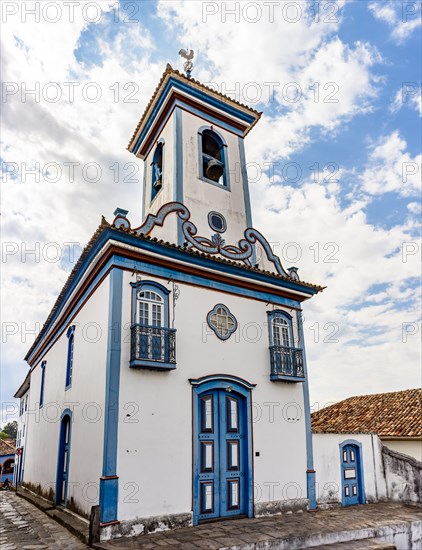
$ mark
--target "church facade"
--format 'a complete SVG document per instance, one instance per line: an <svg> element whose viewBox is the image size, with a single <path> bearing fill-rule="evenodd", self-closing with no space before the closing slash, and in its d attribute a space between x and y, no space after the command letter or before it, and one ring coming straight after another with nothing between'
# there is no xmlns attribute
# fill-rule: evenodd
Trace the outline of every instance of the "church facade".
<svg viewBox="0 0 422 550"><path fill-rule="evenodd" d="M259 120L258 112L216 92L168 66L130 141L129 150L144 163L143 216L133 211L133 226L127 211L118 207L113 223L102 222L80 257L42 330L26 356L31 369L23 483L82 516L89 516L92 506L99 506L102 539L198 523L217 518L248 517L316 507L307 367L302 322L302 303L321 291L322 287L301 281L296 267L285 270L263 235L253 228L243 139Z"/></svg>

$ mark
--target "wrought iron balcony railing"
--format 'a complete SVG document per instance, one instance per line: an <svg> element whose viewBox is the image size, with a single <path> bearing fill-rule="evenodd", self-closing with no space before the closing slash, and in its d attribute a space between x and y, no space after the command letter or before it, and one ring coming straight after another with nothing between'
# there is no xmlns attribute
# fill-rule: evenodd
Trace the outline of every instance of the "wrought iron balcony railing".
<svg viewBox="0 0 422 550"><path fill-rule="evenodd" d="M302 349L280 346L270 346L271 366L271 380L281 380L293 382L299 382L304 381L305 377L304 372L303 357L303 353Z"/></svg>
<svg viewBox="0 0 422 550"><path fill-rule="evenodd" d="M131 357L130 366L137 368L147 368L165 370L176 368L176 329L157 327L136 324L131 326Z"/></svg>

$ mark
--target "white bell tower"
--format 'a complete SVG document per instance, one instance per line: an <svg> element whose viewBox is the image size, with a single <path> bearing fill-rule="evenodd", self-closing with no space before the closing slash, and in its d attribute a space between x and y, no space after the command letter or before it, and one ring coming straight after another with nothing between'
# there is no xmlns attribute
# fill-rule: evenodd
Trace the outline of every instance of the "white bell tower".
<svg viewBox="0 0 422 550"><path fill-rule="evenodd" d="M189 209L192 221L196 225L199 235L210 238L217 233L228 243L236 243L243 238L245 229L252 226L252 219L244 147L244 138L259 119L260 113L227 97L184 75L168 65L136 129L128 149L145 162L143 189L143 222L148 214L156 214L163 205L175 201L182 203ZM183 245L184 238L180 229L180 221L173 219L162 228L159 237L172 243ZM191 63L187 75L193 69Z"/></svg>

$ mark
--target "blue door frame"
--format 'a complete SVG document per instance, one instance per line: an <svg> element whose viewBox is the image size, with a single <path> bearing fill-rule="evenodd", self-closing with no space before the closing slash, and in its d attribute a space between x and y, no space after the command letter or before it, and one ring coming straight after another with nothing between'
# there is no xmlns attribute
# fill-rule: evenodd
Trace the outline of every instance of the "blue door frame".
<svg viewBox="0 0 422 550"><path fill-rule="evenodd" d="M340 454L342 489L342 504L344 507L358 504L365 504L366 500L364 484L362 452L362 444L354 440L346 440L340 444Z"/></svg>
<svg viewBox="0 0 422 550"><path fill-rule="evenodd" d="M70 455L71 437L72 412L67 408L62 414L61 418L59 439L56 482L55 501L56 505L66 505L67 501L67 493L69 474Z"/></svg>
<svg viewBox="0 0 422 550"><path fill-rule="evenodd" d="M194 452L193 469L193 521L194 525L201 521L222 517L248 516L253 518L253 479L252 456L251 393L253 385L237 377L214 375L196 380L189 380L193 386L193 448Z"/></svg>

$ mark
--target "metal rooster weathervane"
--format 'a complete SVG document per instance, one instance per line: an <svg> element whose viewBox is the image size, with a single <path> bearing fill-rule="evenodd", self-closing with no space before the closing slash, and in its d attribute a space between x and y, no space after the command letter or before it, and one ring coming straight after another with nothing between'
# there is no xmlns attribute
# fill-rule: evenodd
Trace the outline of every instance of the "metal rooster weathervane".
<svg viewBox="0 0 422 550"><path fill-rule="evenodd" d="M192 59L194 58L194 50L190 49L189 51L186 49L180 49L179 51L179 55L185 59L187 60L184 64L184 69L188 78L190 78L193 67Z"/></svg>

